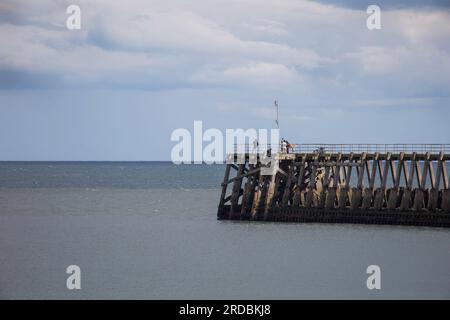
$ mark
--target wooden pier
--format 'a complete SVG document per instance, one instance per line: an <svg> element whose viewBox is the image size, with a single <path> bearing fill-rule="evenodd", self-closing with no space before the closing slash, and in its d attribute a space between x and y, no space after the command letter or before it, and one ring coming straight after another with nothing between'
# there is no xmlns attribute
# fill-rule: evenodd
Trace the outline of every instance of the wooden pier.
<svg viewBox="0 0 450 320"><path fill-rule="evenodd" d="M403 225L450 227L450 198L449 179L446 165L450 158L450 145L429 144L425 145L409 144L370 145L364 144L343 145L303 144L291 148L290 152L272 152L272 166L267 175L264 153L249 151L249 146L238 146L233 154L228 155L218 211L218 219L299 222L350 223Z"/></svg>

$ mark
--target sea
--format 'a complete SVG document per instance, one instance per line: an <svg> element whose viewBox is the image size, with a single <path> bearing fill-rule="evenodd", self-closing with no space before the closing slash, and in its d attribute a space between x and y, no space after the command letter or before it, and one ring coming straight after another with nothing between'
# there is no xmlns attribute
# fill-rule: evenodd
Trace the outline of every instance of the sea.
<svg viewBox="0 0 450 320"><path fill-rule="evenodd" d="M176 165L169 162L0 162L0 299L450 299L450 230L442 228L337 224L312 224L233 221L218 221L216 217L224 165ZM76 265L79 269L79 289L72 289L68 283L73 275L67 267ZM369 285L373 265L379 268L377 275L379 289Z"/></svg>

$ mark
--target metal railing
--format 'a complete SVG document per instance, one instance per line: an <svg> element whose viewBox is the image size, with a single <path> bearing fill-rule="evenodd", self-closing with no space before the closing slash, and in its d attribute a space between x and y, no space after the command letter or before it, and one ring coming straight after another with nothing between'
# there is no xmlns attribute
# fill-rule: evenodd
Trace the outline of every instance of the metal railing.
<svg viewBox="0 0 450 320"><path fill-rule="evenodd" d="M414 152L424 154L428 152L432 154L440 154L438 153L450 154L450 144L332 144L310 143L305 143L301 144L289 144L286 149L280 145L260 145L255 149L254 145L244 144L234 144L234 153L240 153L263 152L270 149L274 152L305 153L321 152L328 153L363 153L361 152L373 153L377 152L381 153L385 153L389 152L394 153L398 153L402 152L407 153L412 153Z"/></svg>

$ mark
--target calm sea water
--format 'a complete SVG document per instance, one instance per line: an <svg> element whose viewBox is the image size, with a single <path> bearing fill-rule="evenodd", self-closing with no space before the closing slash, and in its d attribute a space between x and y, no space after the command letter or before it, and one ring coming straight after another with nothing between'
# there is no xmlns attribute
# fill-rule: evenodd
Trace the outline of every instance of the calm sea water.
<svg viewBox="0 0 450 320"><path fill-rule="evenodd" d="M216 210L224 168L220 166L192 165L177 166L169 163L11 163L0 163L0 298L55 298L72 299L85 298L214 299L265 298L269 299L348 298L372 299L385 298L450 298L450 233L448 229L411 227L245 222L216 221ZM366 286L366 267L373 264L381 266L381 290L368 290ZM67 290L66 285L66 267L73 264L81 267L81 290Z"/></svg>

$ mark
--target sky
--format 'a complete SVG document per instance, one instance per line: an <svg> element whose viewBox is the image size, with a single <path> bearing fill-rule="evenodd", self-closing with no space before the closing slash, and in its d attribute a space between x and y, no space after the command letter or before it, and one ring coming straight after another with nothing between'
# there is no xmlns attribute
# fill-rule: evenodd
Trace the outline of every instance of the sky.
<svg viewBox="0 0 450 320"><path fill-rule="evenodd" d="M0 160L126 161L169 160L173 143L170 134L179 127L193 131L193 120L202 120L204 128L275 128L275 98L279 103L281 135L293 143L450 143L450 1L367 1L235 0L97 1L1 0L0 8ZM81 9L81 30L68 30L66 7L76 3ZM381 30L368 30L366 8L372 4L381 7Z"/></svg>

